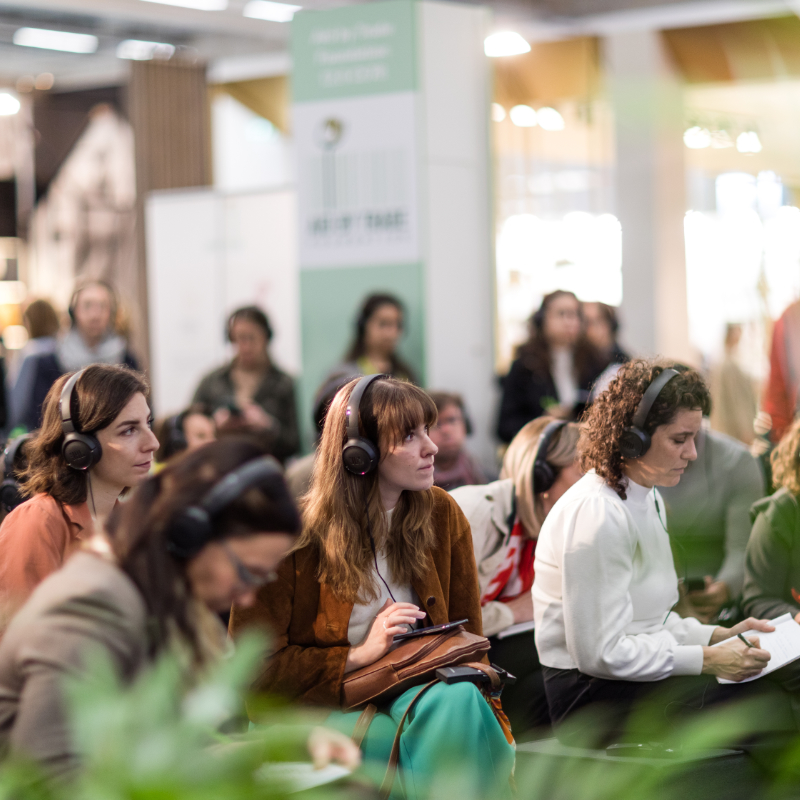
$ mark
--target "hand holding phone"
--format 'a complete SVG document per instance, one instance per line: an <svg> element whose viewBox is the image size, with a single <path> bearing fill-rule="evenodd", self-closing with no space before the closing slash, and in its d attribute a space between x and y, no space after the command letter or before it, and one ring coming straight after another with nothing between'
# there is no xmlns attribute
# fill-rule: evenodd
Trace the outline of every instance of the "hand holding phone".
<svg viewBox="0 0 800 800"><path fill-rule="evenodd" d="M453 629L467 622L468 618L439 625L412 630L406 633L398 634L392 638L395 643L408 639L423 636L439 634Z"/></svg>

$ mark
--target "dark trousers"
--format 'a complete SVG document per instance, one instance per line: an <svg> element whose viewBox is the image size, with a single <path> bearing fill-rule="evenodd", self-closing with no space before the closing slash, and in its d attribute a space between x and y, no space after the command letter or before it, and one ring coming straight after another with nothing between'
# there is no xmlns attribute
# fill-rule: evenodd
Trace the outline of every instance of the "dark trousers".
<svg viewBox="0 0 800 800"><path fill-rule="evenodd" d="M602 747L614 742L642 742L657 741L676 745L675 725L701 713L707 708L723 703L735 703L757 699L756 711L749 707L747 712L753 735L768 732L796 732L797 727L791 714L785 691L776 686L776 681L758 680L744 684L719 684L713 676L675 676L660 681L642 682L603 679L587 675L576 669L564 670L543 666L543 675L551 719L559 740L566 744Z"/></svg>
<svg viewBox="0 0 800 800"><path fill-rule="evenodd" d="M536 729L545 729L549 736L550 718L542 671L535 644L533 631L501 639L490 637L491 649L488 655L491 663L498 665L509 672L517 678L517 683L504 687L502 697L503 708L509 719L515 737L520 740L526 738L526 734Z"/></svg>

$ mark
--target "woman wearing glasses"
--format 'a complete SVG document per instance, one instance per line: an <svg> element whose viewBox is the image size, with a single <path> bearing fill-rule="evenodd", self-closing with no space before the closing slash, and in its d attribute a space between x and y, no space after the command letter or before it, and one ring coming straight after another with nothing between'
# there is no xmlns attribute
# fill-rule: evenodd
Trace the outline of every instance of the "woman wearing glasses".
<svg viewBox="0 0 800 800"><path fill-rule="evenodd" d="M256 589L274 577L272 572L294 542L301 526L298 512L277 466L249 441L231 438L210 444L179 458L140 487L133 499L116 509L107 526L108 539L96 537L60 569L42 582L11 623L0 643L0 754L8 751L36 759L51 774L66 775L79 765L80 755L71 741L62 708L61 685L64 675L82 670L86 654L99 646L106 651L122 680L131 681L158 653L177 643L190 654L193 667L201 667L218 653L225 635L212 613L228 609L234 601L242 608L254 603ZM340 741L335 746L352 760L354 750Z"/></svg>

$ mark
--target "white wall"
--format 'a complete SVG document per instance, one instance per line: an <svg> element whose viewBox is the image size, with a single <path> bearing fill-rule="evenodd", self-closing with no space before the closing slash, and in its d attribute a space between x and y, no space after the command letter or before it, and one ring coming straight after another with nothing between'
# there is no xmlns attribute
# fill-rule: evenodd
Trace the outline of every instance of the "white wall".
<svg viewBox="0 0 800 800"><path fill-rule="evenodd" d="M224 324L230 311L241 305L257 304L267 312L275 332L270 353L280 367L295 375L300 371L299 293L297 264L296 195L293 189L229 195L207 190L187 190L155 192L145 202L151 349L151 372L154 408L158 416L182 410L190 401L201 376L230 357L229 346L225 343Z"/></svg>

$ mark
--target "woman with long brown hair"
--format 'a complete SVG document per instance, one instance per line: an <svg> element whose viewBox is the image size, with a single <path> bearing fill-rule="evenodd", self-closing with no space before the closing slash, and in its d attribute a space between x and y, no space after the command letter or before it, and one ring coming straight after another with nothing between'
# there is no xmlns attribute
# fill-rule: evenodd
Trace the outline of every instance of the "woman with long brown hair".
<svg viewBox="0 0 800 800"><path fill-rule="evenodd" d="M97 363L77 373L60 377L52 387L45 402L43 427L26 446L27 465L22 490L30 499L12 511L0 525L0 632L3 628L2 617L8 618L25 600L38 583L59 567L81 542L91 536L96 526L100 529L123 492L147 479L158 442L150 428L149 387L143 375L123 366Z"/></svg>
<svg viewBox="0 0 800 800"><path fill-rule="evenodd" d="M252 609L234 608L231 625L235 636L252 623L268 627L275 638L256 688L315 704L339 707L344 676L378 660L393 647L393 637L424 621L429 626L466 618L466 630L481 633L480 594L469 526L454 500L433 485L433 461L437 450L427 432L436 420L436 407L425 392L409 383L378 375L352 381L337 394L326 417L311 488L304 502L304 530L298 545L278 570L278 580L262 589ZM467 683L449 685L437 683L416 702L412 719L402 731L400 753L401 780L395 782L392 797L423 795L436 771L451 766L474 781L479 796L506 797L514 754L493 712L476 687ZM382 705L362 741L366 763L386 763L397 726L420 687L415 687ZM360 712L333 712L328 722L348 733L353 730Z"/></svg>

